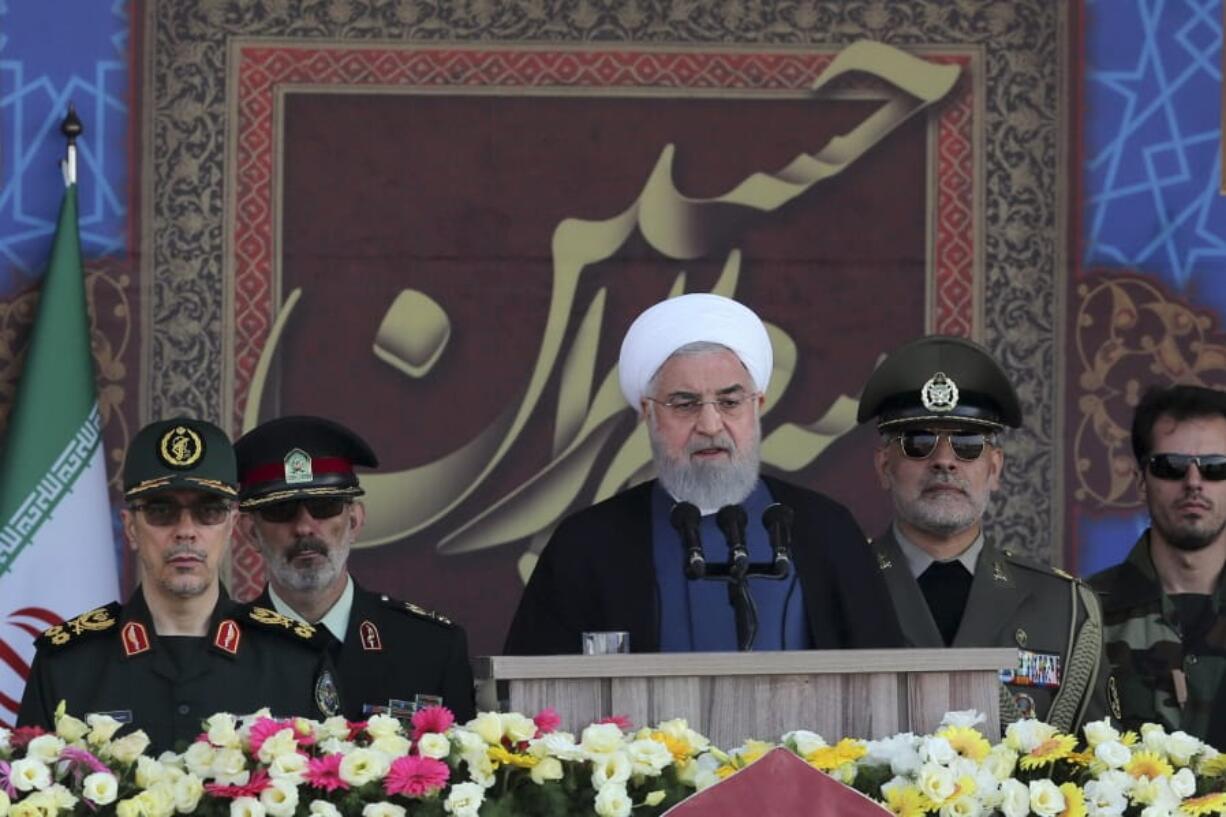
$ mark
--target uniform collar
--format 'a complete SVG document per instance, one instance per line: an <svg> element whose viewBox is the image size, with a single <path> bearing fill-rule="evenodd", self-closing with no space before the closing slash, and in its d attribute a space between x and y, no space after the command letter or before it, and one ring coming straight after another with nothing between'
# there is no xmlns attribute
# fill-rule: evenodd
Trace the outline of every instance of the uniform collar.
<svg viewBox="0 0 1226 817"><path fill-rule="evenodd" d="M893 524L893 533L912 576L918 578L936 559L905 536L896 521ZM977 562L986 541L982 529L980 533L967 549L957 556L956 560L962 563L968 572L974 576Z"/></svg>
<svg viewBox="0 0 1226 817"><path fill-rule="evenodd" d="M354 583L351 576L347 575L346 586L339 598L323 617L317 622L308 622L277 594L271 582L268 583L268 590L274 609L281 614L306 623L324 627L340 642L344 643L354 601Z"/></svg>

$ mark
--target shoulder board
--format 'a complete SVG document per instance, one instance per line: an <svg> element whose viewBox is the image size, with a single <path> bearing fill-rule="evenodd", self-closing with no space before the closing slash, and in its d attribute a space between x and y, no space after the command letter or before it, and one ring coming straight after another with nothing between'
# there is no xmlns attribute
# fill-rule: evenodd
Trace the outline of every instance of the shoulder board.
<svg viewBox="0 0 1226 817"><path fill-rule="evenodd" d="M1062 569L1026 556L1021 555L1009 550L1001 551L1005 558L1015 565L1037 572L1056 577L1066 581L1080 582L1080 580Z"/></svg>
<svg viewBox="0 0 1226 817"><path fill-rule="evenodd" d="M379 600L384 606L424 619L448 626L454 626L452 621L444 615L421 607L411 602L401 601L382 594Z"/></svg>
<svg viewBox="0 0 1226 817"><path fill-rule="evenodd" d="M122 607L117 601L87 612L45 630L36 641L36 648L60 648L67 645L115 628L118 623Z"/></svg>
<svg viewBox="0 0 1226 817"><path fill-rule="evenodd" d="M258 629L272 631L288 637L292 640L299 641L318 646L324 639L324 632L315 626L284 615L272 609L259 606L249 606L242 617L243 624Z"/></svg>

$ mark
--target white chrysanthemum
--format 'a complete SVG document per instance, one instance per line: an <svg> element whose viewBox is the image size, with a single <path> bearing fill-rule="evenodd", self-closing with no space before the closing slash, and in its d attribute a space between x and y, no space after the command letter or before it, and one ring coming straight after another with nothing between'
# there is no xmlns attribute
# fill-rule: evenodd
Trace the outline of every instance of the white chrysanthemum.
<svg viewBox="0 0 1226 817"><path fill-rule="evenodd" d="M297 786L292 782L281 779L274 779L269 786L260 793L260 803L270 817L292 817L299 803L299 792Z"/></svg>
<svg viewBox="0 0 1226 817"><path fill-rule="evenodd" d="M1030 793L1026 784L1012 778L1003 781L1001 785L1001 802L999 807L1004 817L1027 817L1030 812Z"/></svg>
<svg viewBox="0 0 1226 817"><path fill-rule="evenodd" d="M296 785L301 783L309 766L308 758L302 754L296 752L277 756L268 767L270 778L288 781Z"/></svg>
<svg viewBox="0 0 1226 817"><path fill-rule="evenodd" d="M444 802L445 811L458 817L478 817L479 809L485 798L485 787L469 782L463 782L452 786Z"/></svg>
<svg viewBox="0 0 1226 817"><path fill-rule="evenodd" d="M1176 766L1186 766L1190 764L1194 756L1201 750L1204 745L1201 741L1183 731L1177 731L1168 735L1165 745L1166 754Z"/></svg>
<svg viewBox="0 0 1226 817"><path fill-rule="evenodd" d="M818 734L808 730L794 730L783 734L783 742L794 746L796 752L802 756L806 756L819 749L824 748L830 745Z"/></svg>
<svg viewBox="0 0 1226 817"><path fill-rule="evenodd" d="M230 805L230 817L265 817L265 810L260 801L253 797L245 796L234 799Z"/></svg>
<svg viewBox="0 0 1226 817"><path fill-rule="evenodd" d="M364 805L362 813L363 817L405 817L407 811L404 807L384 801Z"/></svg>
<svg viewBox="0 0 1226 817"><path fill-rule="evenodd" d="M1055 727L1034 719L1023 719L1009 724L1006 730L1005 744L1010 748L1023 754L1028 753L1058 732Z"/></svg>
<svg viewBox="0 0 1226 817"><path fill-rule="evenodd" d="M975 728L980 724L986 722L986 715L975 709L948 711L940 723L941 727L948 726L963 728Z"/></svg>
<svg viewBox="0 0 1226 817"><path fill-rule="evenodd" d="M131 733L113 741L107 746L107 753L116 761L122 763L134 763L147 749L150 741L144 730L137 730Z"/></svg>
<svg viewBox="0 0 1226 817"><path fill-rule="evenodd" d="M633 804L623 784L617 783L611 783L600 788L596 795L594 805L596 813L602 817L629 817Z"/></svg>
<svg viewBox="0 0 1226 817"><path fill-rule="evenodd" d="M1084 787L1084 797L1087 810L1087 817L1121 817L1128 804L1122 788L1117 785L1099 780L1090 780Z"/></svg>
<svg viewBox="0 0 1226 817"><path fill-rule="evenodd" d="M173 794L176 810L181 814L191 814L195 812L204 793L202 779L194 773L187 773L175 781L173 787Z"/></svg>
<svg viewBox="0 0 1226 817"><path fill-rule="evenodd" d="M251 776L246 764L246 758L241 749L229 747L220 749L215 754L208 774L203 776L210 777L217 783L224 785L245 785Z"/></svg>
<svg viewBox="0 0 1226 817"><path fill-rule="evenodd" d="M561 761L554 757L544 757L534 766L530 769L530 776L533 782L542 786L545 782L560 780L564 777L564 770Z"/></svg>
<svg viewBox="0 0 1226 817"><path fill-rule="evenodd" d="M638 739L630 743L625 750L632 764L633 774L650 777L658 776L661 772L673 762L673 756L666 746L658 741L651 739Z"/></svg>
<svg viewBox="0 0 1226 817"><path fill-rule="evenodd" d="M591 786L598 791L607 785L621 785L628 781L632 770L632 762L624 751L619 750L603 755L594 755L591 759L592 772L591 777Z"/></svg>
<svg viewBox="0 0 1226 817"><path fill-rule="evenodd" d="M217 713L206 719L204 725L209 742L218 747L235 748L240 745L240 739L237 729L237 722L233 715L226 713Z"/></svg>
<svg viewBox="0 0 1226 817"><path fill-rule="evenodd" d="M86 776L82 783L82 793L83 797L98 806L108 805L116 800L118 791L118 783L114 775L107 772L95 772Z"/></svg>
<svg viewBox="0 0 1226 817"><path fill-rule="evenodd" d="M124 724L109 715L101 714L88 714L85 720L90 727L90 731L86 738L88 744L92 746L98 746L112 739L116 733Z"/></svg>
<svg viewBox="0 0 1226 817"><path fill-rule="evenodd" d="M360 786L372 781L380 779L385 776L390 765L386 755L381 752L368 748L358 747L343 757L339 765L338 775L343 781L351 786Z"/></svg>
<svg viewBox="0 0 1226 817"><path fill-rule="evenodd" d="M55 735L45 734L34 738L27 744L26 757L37 759L47 764L53 764L59 757L60 753L66 746L65 741Z"/></svg>
<svg viewBox="0 0 1226 817"><path fill-rule="evenodd" d="M1131 750L1118 741L1105 741L1098 744L1094 749L1094 757L1110 769L1116 769L1121 768L1128 763L1131 758Z"/></svg>
<svg viewBox="0 0 1226 817"><path fill-rule="evenodd" d="M316 799L312 801L309 807L309 814L313 817L342 817L341 813L336 806L326 801Z"/></svg>
<svg viewBox="0 0 1226 817"><path fill-rule="evenodd" d="M590 756L608 754L620 748L623 742L623 735L620 729L616 724L610 723L606 724L593 724L584 728L580 743L581 748Z"/></svg>
<svg viewBox="0 0 1226 817"><path fill-rule="evenodd" d="M12 761L9 774L10 783L16 790L26 792L44 789L51 784L51 773L47 764L35 757L27 757Z"/></svg>
<svg viewBox="0 0 1226 817"><path fill-rule="evenodd" d="M445 759L451 752L451 743L444 733L426 733L419 739L417 744L418 754L424 757L435 759Z"/></svg>
<svg viewBox="0 0 1226 817"><path fill-rule="evenodd" d="M1118 742L1121 736L1111 723L1109 718L1104 717L1103 719L1085 724L1083 730L1087 744L1091 748L1097 747L1100 743L1111 742Z"/></svg>
<svg viewBox="0 0 1226 817"><path fill-rule="evenodd" d="M889 737L868 741L865 745L867 753L860 763L866 766L874 766L889 765L893 775L909 775L917 771L922 764L918 749L921 739L911 733L903 733Z"/></svg>

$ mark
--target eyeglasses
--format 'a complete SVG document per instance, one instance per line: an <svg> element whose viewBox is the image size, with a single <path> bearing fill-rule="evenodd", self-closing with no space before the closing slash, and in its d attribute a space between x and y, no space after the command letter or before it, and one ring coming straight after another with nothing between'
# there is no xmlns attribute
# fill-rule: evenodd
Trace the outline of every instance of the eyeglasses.
<svg viewBox="0 0 1226 817"><path fill-rule="evenodd" d="M693 419L699 417L705 405L713 405L720 415L732 419L739 417L752 402L761 394L759 392L724 395L711 400L700 400L687 396L675 396L666 401L661 401L651 397L645 398L667 409L678 418Z"/></svg>
<svg viewBox="0 0 1226 817"><path fill-rule="evenodd" d="M208 501L191 504L184 504L160 501L152 501L130 506L131 510L143 513L148 524L155 527L169 527L178 524L184 510L188 511L192 519L198 524L204 526L215 526L225 521L232 509L232 504L221 501Z"/></svg>
<svg viewBox="0 0 1226 817"><path fill-rule="evenodd" d="M908 429L898 433L895 437L900 443L900 448L904 456L913 460L923 460L929 458L934 453L943 437L949 440L950 446L956 458L963 461L974 461L980 458L986 445L995 444L995 435L979 432L947 430Z"/></svg>
<svg viewBox="0 0 1226 817"><path fill-rule="evenodd" d="M1158 479L1175 481L1184 479L1192 465L1196 465L1202 479L1209 481L1220 481L1226 479L1226 455L1219 454L1195 455L1172 453L1161 453L1148 456L1142 461L1151 475Z"/></svg>
<svg viewBox="0 0 1226 817"><path fill-rule="evenodd" d="M292 521L298 517L300 508L305 508L310 516L317 521L338 516L349 503L349 499L342 497L316 497L271 504L253 509L264 521L272 523L284 523Z"/></svg>

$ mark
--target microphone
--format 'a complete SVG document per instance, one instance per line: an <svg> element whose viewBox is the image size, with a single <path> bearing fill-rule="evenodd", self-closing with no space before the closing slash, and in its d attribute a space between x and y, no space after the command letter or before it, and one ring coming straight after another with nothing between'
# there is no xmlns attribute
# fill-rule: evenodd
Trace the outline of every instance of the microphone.
<svg viewBox="0 0 1226 817"><path fill-rule="evenodd" d="M765 510L762 517L762 524L767 530L773 554L773 573L779 577L786 577L790 571L791 565L790 546L792 525L794 513L790 507L779 503L774 503Z"/></svg>
<svg viewBox="0 0 1226 817"><path fill-rule="evenodd" d="M745 541L745 532L747 524L747 513L741 505L726 505L716 513L716 523L725 536L729 549L729 576L735 581L743 581L749 566L749 556Z"/></svg>
<svg viewBox="0 0 1226 817"><path fill-rule="evenodd" d="M699 533L700 510L690 502L681 502L674 505L670 514L670 523L679 533L685 549L684 571L687 579L699 579L705 575L706 565Z"/></svg>

